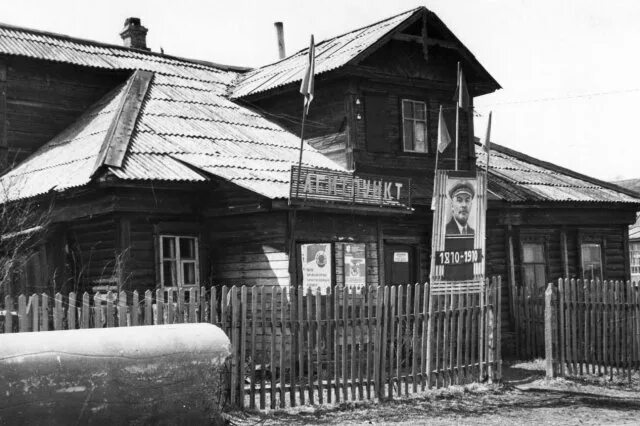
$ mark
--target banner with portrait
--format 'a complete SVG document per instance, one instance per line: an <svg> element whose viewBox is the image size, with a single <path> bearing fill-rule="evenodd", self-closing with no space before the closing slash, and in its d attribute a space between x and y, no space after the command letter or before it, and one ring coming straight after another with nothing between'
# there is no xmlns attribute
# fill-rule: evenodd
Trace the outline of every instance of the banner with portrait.
<svg viewBox="0 0 640 426"><path fill-rule="evenodd" d="M479 291L485 276L485 234L486 224L485 211L486 179L484 174L466 171L439 170L436 174L434 185L434 215L432 241L431 284L437 288L439 284L455 283L459 291Z"/></svg>

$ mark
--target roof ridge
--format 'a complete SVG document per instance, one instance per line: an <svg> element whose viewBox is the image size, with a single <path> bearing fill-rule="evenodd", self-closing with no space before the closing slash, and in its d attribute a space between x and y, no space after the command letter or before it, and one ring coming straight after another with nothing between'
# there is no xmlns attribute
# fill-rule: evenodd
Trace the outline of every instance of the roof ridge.
<svg viewBox="0 0 640 426"><path fill-rule="evenodd" d="M619 192L632 197L638 197L638 193L608 182L586 175L577 172L555 164L528 155L521 152L493 142L491 142L491 149L514 157L520 160L542 167L548 168L563 174L592 183L611 190ZM484 147L485 146L477 141L475 143L480 146Z"/></svg>
<svg viewBox="0 0 640 426"><path fill-rule="evenodd" d="M210 67L225 71L246 72L253 69L248 67L221 64L213 62L171 55L163 53L132 48L120 45L102 42L94 40L81 38L53 32L39 30L32 28L24 27L0 22L0 28L4 28L9 30L25 32L38 35L42 35L70 42L101 47L109 48L163 58L185 62L189 64Z"/></svg>

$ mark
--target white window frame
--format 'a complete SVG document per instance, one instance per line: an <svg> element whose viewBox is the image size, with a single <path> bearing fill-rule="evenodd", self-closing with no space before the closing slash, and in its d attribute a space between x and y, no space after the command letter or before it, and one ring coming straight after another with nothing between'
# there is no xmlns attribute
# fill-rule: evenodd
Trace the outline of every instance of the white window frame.
<svg viewBox="0 0 640 426"><path fill-rule="evenodd" d="M422 153L429 153L429 146L427 126L427 107L426 102L409 99L401 99L402 121L403 147L403 152ZM413 149L407 149L407 136L405 132L405 120L409 120L413 122L413 139L411 142L411 146L415 148L416 123L419 122L424 123L424 151L420 151ZM425 119L419 119L411 117L405 117L405 102L411 102L415 112L415 106L419 104L423 106Z"/></svg>
<svg viewBox="0 0 640 426"><path fill-rule="evenodd" d="M161 234L159 237L159 259L160 283L162 288L169 287L171 286L165 286L164 267L164 261L174 261L176 269L176 287L196 287L200 284L199 267L199 244L198 237L191 235L183 235ZM194 246L195 254L194 259L182 259L180 251L180 239L187 239L194 240ZM184 285L184 271L183 264L193 263L195 266L195 284ZM163 239L170 238L174 239L176 254L176 258L165 258L164 253Z"/></svg>
<svg viewBox="0 0 640 426"><path fill-rule="evenodd" d="M631 274L636 276L640 275L640 242L631 242L629 246L630 258L630 270Z"/></svg>
<svg viewBox="0 0 640 426"><path fill-rule="evenodd" d="M536 291L544 291L546 287L548 279L547 245L543 239L532 237L523 237L521 243L521 254L522 276L523 284L525 278L527 267L533 267L534 275L535 279L539 279L536 273L536 266L542 266L544 275L541 280L535 282L532 289ZM525 262L525 245L540 246L542 253L542 260L540 261Z"/></svg>

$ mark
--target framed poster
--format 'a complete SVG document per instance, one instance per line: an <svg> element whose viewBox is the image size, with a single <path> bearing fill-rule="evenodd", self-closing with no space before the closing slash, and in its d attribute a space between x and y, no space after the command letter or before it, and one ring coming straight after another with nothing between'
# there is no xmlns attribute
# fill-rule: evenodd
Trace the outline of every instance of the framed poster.
<svg viewBox="0 0 640 426"><path fill-rule="evenodd" d="M347 287L360 290L366 285L366 267L365 244L356 244L348 243L344 245L344 282Z"/></svg>
<svg viewBox="0 0 640 426"><path fill-rule="evenodd" d="M485 247L485 189L486 181L483 173L440 170L436 175L434 190L435 206L432 239L432 252L431 283L446 282L480 283L484 280L485 268L485 261L484 257Z"/></svg>
<svg viewBox="0 0 640 426"><path fill-rule="evenodd" d="M327 294L332 282L332 243L316 243L314 244L300 244L300 253L303 281L303 290L305 295L309 289L314 293L319 292L323 294Z"/></svg>

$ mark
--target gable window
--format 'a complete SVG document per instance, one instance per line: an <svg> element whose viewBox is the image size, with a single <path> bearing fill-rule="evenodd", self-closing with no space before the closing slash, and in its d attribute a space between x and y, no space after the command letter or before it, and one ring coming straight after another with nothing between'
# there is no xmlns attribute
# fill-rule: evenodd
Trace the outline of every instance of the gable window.
<svg viewBox="0 0 640 426"><path fill-rule="evenodd" d="M405 152L419 152L424 153L428 152L427 137L426 103L412 100L402 99L402 106L403 130L403 146Z"/></svg>
<svg viewBox="0 0 640 426"><path fill-rule="evenodd" d="M601 245L596 243L582 243L581 248L582 274L582 278L586 280L603 280L603 273L601 251Z"/></svg>
<svg viewBox="0 0 640 426"><path fill-rule="evenodd" d="M546 266L544 248L544 244L540 243L522 243L522 261L524 285L531 290L535 290L544 291L546 284Z"/></svg>
<svg viewBox="0 0 640 426"><path fill-rule="evenodd" d="M160 235L160 263L161 261L160 273L161 283L163 287L178 287L199 285L199 277L198 242L197 237L167 235Z"/></svg>

